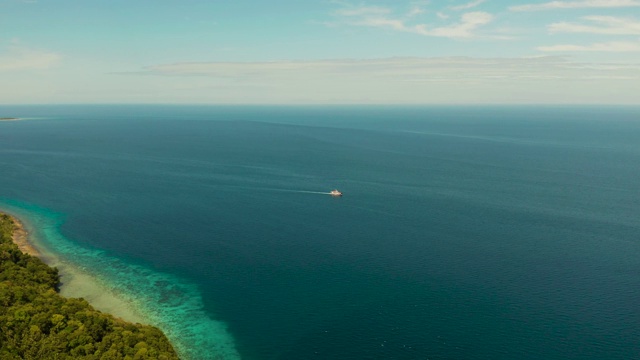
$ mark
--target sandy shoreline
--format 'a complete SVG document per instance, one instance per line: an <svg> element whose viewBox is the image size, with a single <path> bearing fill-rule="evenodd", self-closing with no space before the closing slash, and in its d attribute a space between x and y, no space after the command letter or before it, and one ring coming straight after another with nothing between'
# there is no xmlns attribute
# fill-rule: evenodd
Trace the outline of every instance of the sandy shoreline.
<svg viewBox="0 0 640 360"><path fill-rule="evenodd" d="M226 324L211 319L203 310L200 295L188 285L183 286L180 279L157 274L140 266L127 264L99 251L78 248L78 253L69 250L64 238L56 232L58 224L53 218L30 213L12 205L0 203L0 212L9 215L15 222L13 240L22 251L38 257L48 265L58 269L60 277L59 294L68 298L83 298L95 309L132 323L152 325L161 328L182 359L198 359L207 358L207 349L216 349L222 359L240 359L233 338L227 331ZM148 283L130 282L126 281L129 276L140 276ZM63 254L57 254L50 249L59 246ZM173 292L184 292L194 296L185 297ZM200 332L199 327L205 327L211 331ZM86 264L92 264L91 260L97 260L93 268ZM174 281L178 283L177 289L172 289ZM107 276L102 275L96 268L106 272Z"/></svg>
<svg viewBox="0 0 640 360"><path fill-rule="evenodd" d="M13 241L23 253L38 257L50 266L57 267L60 271L61 280L59 293L66 297L79 298L83 298L89 302L94 308L133 323L149 324L148 319L144 316L128 302L123 300L97 282L95 278L81 269L60 260L50 254L44 248L44 253L36 248L30 240L30 235L27 228L22 221L13 214L4 210L0 210L0 212L8 215L14 221L15 227L12 239Z"/></svg>
<svg viewBox="0 0 640 360"><path fill-rule="evenodd" d="M42 255L29 241L28 237L28 233L25 228L21 221L14 216L9 215L13 221L15 225L14 233L12 237L13 241L23 253L26 253L33 256L40 257Z"/></svg>

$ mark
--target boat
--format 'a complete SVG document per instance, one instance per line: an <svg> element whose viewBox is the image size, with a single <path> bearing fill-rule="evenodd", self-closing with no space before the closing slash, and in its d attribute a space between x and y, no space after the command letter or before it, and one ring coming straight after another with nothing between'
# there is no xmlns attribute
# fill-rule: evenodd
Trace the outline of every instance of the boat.
<svg viewBox="0 0 640 360"><path fill-rule="evenodd" d="M339 190L335 189L333 190L329 193L330 195L335 197L339 197L343 195Z"/></svg>

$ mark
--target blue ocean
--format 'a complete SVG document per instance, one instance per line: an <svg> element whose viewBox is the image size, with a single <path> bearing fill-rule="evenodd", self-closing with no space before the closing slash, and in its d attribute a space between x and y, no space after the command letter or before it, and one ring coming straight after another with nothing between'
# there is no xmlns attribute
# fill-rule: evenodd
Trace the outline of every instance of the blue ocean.
<svg viewBox="0 0 640 360"><path fill-rule="evenodd" d="M0 121L0 208L21 217L46 260L62 269L62 293L80 294L120 316L150 323L163 329L184 359L300 360L305 359L640 359L640 107L575 107L495 106L449 107L349 106L339 107L93 105L89 106L0 106L0 116L23 117L21 121ZM343 198L326 194L334 188L343 192Z"/></svg>

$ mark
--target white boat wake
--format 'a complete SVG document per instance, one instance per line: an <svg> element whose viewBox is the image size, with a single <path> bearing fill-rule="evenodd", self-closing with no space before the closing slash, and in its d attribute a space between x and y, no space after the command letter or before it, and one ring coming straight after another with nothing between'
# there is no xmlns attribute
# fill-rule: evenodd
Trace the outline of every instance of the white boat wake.
<svg viewBox="0 0 640 360"><path fill-rule="evenodd" d="M316 194L327 195L334 195L334 193L332 192L325 192L313 191L303 190L285 189L267 188L263 188L264 190L275 191L283 192L300 193Z"/></svg>
<svg viewBox="0 0 640 360"><path fill-rule="evenodd" d="M322 192L312 191L296 190L292 190L294 192L303 193L320 194L329 195L332 193L328 192Z"/></svg>
<svg viewBox="0 0 640 360"><path fill-rule="evenodd" d="M316 194L337 196L335 195L339 194L343 194L339 192L336 193L337 189L331 192L325 192L304 190L288 189L274 188L260 187L242 186L226 185L225 188L234 189L256 190L282 192L297 193Z"/></svg>

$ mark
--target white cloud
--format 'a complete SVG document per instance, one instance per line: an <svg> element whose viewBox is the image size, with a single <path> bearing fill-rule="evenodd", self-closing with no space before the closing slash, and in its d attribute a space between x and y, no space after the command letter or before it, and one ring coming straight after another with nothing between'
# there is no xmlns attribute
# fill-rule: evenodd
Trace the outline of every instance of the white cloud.
<svg viewBox="0 0 640 360"><path fill-rule="evenodd" d="M512 11L536 11L541 10L564 9L587 8L609 8L632 7L640 7L640 1L636 0L583 0L581 1L554 1L538 4L528 4L513 6L509 8Z"/></svg>
<svg viewBox="0 0 640 360"><path fill-rule="evenodd" d="M608 16L588 16L582 18L592 23L590 25L571 23L566 22L554 23L548 26L549 31L552 33L587 33L613 35L640 35L640 22L631 19Z"/></svg>
<svg viewBox="0 0 640 360"><path fill-rule="evenodd" d="M453 6L449 8L456 11L465 10L476 7L485 2L487 0L476 0L465 4L454 6Z"/></svg>
<svg viewBox="0 0 640 360"><path fill-rule="evenodd" d="M23 70L46 69L50 68L59 62L61 56L55 53L30 49L20 45L13 41L12 40L13 45L10 45L4 52L0 53L0 71L14 71Z"/></svg>
<svg viewBox="0 0 640 360"><path fill-rule="evenodd" d="M548 46L543 46L536 48L540 51L547 52L640 52L640 42L634 42L616 41L618 42L597 43L589 45L574 45L568 44Z"/></svg>
<svg viewBox="0 0 640 360"><path fill-rule="evenodd" d="M304 61L242 62L209 62L164 64L151 66L142 72L134 74L177 76L201 76L240 80L259 80L280 78L293 80L309 78L326 79L363 78L406 81L442 79L469 81L490 78L503 78L507 79L549 77L570 77L571 72L586 69L585 64L572 62L562 57L552 56L536 56L538 57L505 58L436 57L432 58L393 58L357 60L347 59ZM622 67L610 65L598 67L601 76L613 71L630 69L628 64ZM640 72L634 75L640 80Z"/></svg>
<svg viewBox="0 0 640 360"><path fill-rule="evenodd" d="M425 11L422 7L415 5L410 10L407 15L409 17L417 16L418 15L425 13Z"/></svg>
<svg viewBox="0 0 640 360"><path fill-rule="evenodd" d="M418 34L424 36L456 38L469 38L479 36L474 32L480 27L490 23L493 19L493 15L486 12L470 12L462 14L458 22L443 26L431 28L427 23L412 23L406 18L394 16L392 10L388 8L378 7L349 7L335 11L333 15L343 18L344 23L351 25L359 26L385 28L403 32ZM440 19L444 20L449 17L443 14L437 14Z"/></svg>
<svg viewBox="0 0 640 360"><path fill-rule="evenodd" d="M390 13L391 11L390 9L377 6L364 6L360 7L355 7L343 8L335 11L335 14L341 16L353 17L354 16L369 16L384 15Z"/></svg>
<svg viewBox="0 0 640 360"><path fill-rule="evenodd" d="M431 30L424 30L426 31L425 35L447 37L457 37L461 38L474 36L473 31L474 30L481 26L489 23L493 20L493 16L491 14L484 12L472 12L463 14L459 23L454 24L444 27L435 28Z"/></svg>
<svg viewBox="0 0 640 360"><path fill-rule="evenodd" d="M618 103L639 104L640 64L601 64L577 63L556 55L521 58L480 58L458 57L417 58L346 59L303 61L243 62L213 62L158 64L124 77L116 83L140 84L140 86L119 87L120 102L173 102L239 104L419 104L554 103Z"/></svg>
<svg viewBox="0 0 640 360"><path fill-rule="evenodd" d="M410 32L416 32L415 28L410 27L406 25L404 21L399 19L393 19L382 17L374 17L370 18L366 18L352 23L355 25L373 27L383 27L390 28L396 30Z"/></svg>

